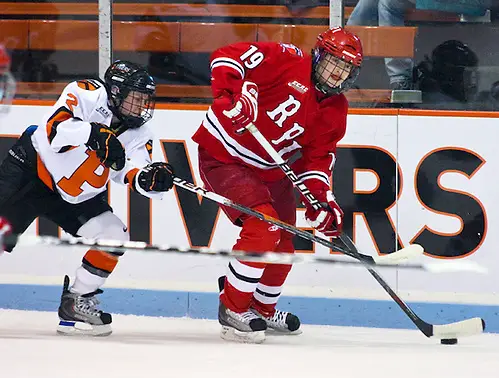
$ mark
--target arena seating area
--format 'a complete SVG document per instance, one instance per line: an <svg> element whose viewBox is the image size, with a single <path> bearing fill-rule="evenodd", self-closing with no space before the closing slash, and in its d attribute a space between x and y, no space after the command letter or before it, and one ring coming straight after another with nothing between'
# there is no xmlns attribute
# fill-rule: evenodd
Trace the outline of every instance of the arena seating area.
<svg viewBox="0 0 499 378"><path fill-rule="evenodd" d="M291 42L309 52L317 35L328 25L329 9L325 6L310 8L297 14L284 5L249 4L127 3L117 2L114 6L113 38L115 57L135 59L148 66L159 82L158 95L162 99L170 101L209 101L210 96L208 64L209 54L219 46L245 40ZM97 2L0 2L0 34L8 49L13 50L14 72L19 79L18 98L53 98L59 94L62 86L67 82L83 75L94 75L97 70L98 39ZM350 27L363 41L365 56L370 57L414 57L414 44L418 26L394 27L357 27ZM391 90L387 89L358 89L348 92L349 100L355 102L389 102ZM458 14L412 10L407 15L408 21L421 22L458 22ZM353 7L345 7L345 18L351 13Z"/></svg>

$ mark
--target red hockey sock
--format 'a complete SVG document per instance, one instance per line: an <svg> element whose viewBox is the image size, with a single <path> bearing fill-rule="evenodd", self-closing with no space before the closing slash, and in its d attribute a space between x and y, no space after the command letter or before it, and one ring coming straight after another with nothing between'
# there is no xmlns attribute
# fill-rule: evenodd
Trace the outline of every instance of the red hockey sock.
<svg viewBox="0 0 499 378"><path fill-rule="evenodd" d="M223 304L228 308L237 312L243 312L249 309L253 296L253 294L262 275L266 264L262 263L253 263L234 260L229 263L224 289L221 293L220 298ZM280 236L280 230L276 227L253 217L246 216L242 219L243 224L240 236L233 248L235 250L240 250L258 252L274 251L279 242ZM272 217L277 217L277 213L270 204L264 204L254 207L255 210Z"/></svg>
<svg viewBox="0 0 499 378"><path fill-rule="evenodd" d="M277 302L281 294L282 287L290 271L292 266L287 264L267 264L265 268L262 276L256 288L254 295L252 306L254 308L261 314L265 316L270 316L274 313ZM281 231L281 239L276 249L276 252L290 253L294 253L294 247L292 241L292 235L285 231Z"/></svg>

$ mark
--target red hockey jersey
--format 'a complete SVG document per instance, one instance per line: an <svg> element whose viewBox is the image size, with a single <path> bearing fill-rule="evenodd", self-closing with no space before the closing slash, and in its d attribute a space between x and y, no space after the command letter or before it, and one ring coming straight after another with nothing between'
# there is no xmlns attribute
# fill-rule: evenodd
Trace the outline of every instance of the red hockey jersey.
<svg viewBox="0 0 499 378"><path fill-rule="evenodd" d="M255 43L239 43L222 47L213 53L211 59L211 83L214 100L201 125L192 139L215 158L225 163L238 162L251 167L260 174L263 181L273 181L281 179L284 174L249 132L239 135L235 133L236 128L222 112L233 107L233 95L240 93L243 81L250 81L258 84L258 115L255 124L260 131L286 161L300 150L302 156L293 164L293 169L302 180L312 180L307 183L311 189L326 190L330 188L330 179L335 159L336 144L345 134L348 104L346 98L341 94L325 98L315 89L312 79L312 58L293 45L273 42L259 42Z"/></svg>

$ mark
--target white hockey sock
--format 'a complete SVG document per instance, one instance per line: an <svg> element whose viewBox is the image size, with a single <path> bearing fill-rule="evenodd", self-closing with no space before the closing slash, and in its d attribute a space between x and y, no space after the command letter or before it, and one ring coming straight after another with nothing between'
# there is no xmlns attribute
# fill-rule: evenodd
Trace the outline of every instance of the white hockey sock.
<svg viewBox="0 0 499 378"><path fill-rule="evenodd" d="M90 293L96 290L104 284L106 280L106 278L95 275L91 273L87 270L81 266L76 270L74 283L70 289L71 292L81 294L85 294Z"/></svg>

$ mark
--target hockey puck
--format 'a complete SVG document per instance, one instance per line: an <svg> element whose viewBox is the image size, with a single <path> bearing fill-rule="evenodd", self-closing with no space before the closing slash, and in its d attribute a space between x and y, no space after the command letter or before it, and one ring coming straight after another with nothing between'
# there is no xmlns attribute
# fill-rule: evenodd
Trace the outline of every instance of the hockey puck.
<svg viewBox="0 0 499 378"><path fill-rule="evenodd" d="M448 345L453 345L458 343L458 340L456 338L453 338L449 339L441 339L441 344Z"/></svg>

